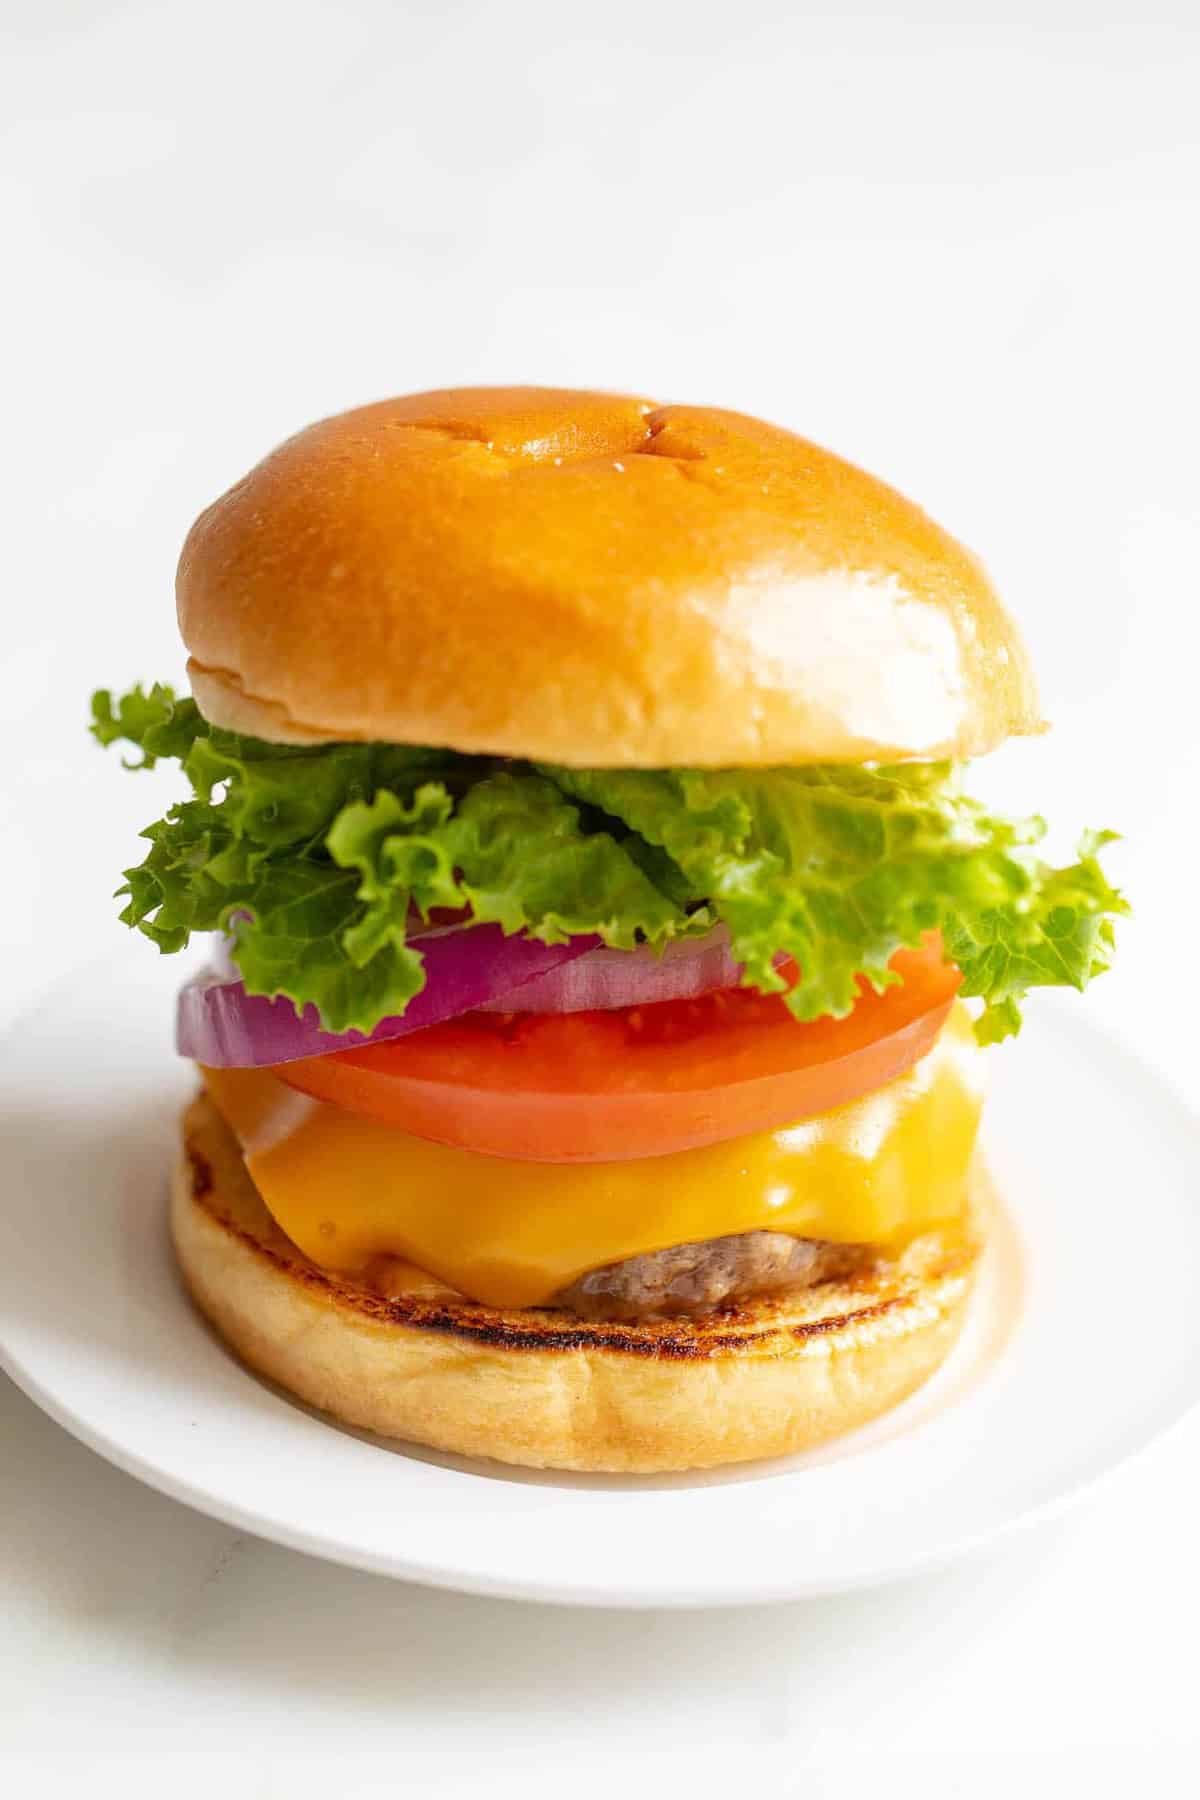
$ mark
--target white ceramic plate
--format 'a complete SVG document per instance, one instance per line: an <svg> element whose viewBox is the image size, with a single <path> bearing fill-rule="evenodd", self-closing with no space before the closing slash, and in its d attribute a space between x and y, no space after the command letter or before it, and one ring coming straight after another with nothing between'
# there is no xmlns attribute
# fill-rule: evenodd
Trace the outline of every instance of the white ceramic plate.
<svg viewBox="0 0 1200 1800"><path fill-rule="evenodd" d="M935 1381L886 1419L814 1454L707 1476L641 1480L524 1473L391 1447L327 1424L245 1373L210 1335L181 1292L169 1254L164 1202L177 1110L191 1079L170 1052L171 997L180 966L124 944L18 1030L0 1054L0 1364L54 1419L115 1464L174 1497L266 1538L389 1575L478 1592L591 1604L706 1605L804 1596L878 1582L945 1560L1073 1499L1179 1419L1200 1395L1200 1226L1196 1124L1138 1063L1083 1023L1084 1009L1040 1002L1020 1043L997 1052L989 1132L993 1168L1006 1201L965 1338ZM1155 1244L1153 1314L1138 1316L1137 1245Z"/></svg>

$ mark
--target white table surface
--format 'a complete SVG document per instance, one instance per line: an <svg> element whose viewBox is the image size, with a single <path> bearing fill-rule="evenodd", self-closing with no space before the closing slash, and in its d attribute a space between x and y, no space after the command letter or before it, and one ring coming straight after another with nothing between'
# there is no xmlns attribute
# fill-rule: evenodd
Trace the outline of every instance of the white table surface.
<svg viewBox="0 0 1200 1800"><path fill-rule="evenodd" d="M978 785L1062 823L1122 826L1119 870L1139 904L1116 971L1088 997L1090 1010L1200 1101L1189 985L1197 889L1200 315L1194 224L1200 187L1200 31L1194 6L905 7L903 25L848 8L821 24L790 6L364 6L28 4L3 9L0 78L7 360L0 472L7 493L0 711L2 1018L15 1021L51 979L112 941L109 892L137 831L171 796L171 775L125 778L81 733L89 686L180 674L170 597L174 556L192 514L275 440L319 413L404 388L486 379L629 386L667 398L721 401L779 418L892 478L983 552L1029 632L1056 736L993 758ZM757 1774L790 1791L1009 1792L1011 1785L1195 1793L1200 1421L1193 1419L1080 1512L948 1573L844 1600L693 1616L574 1613L425 1592L333 1568L233 1533L141 1488L77 1446L0 1379L0 1791L121 1793L344 1794L556 1787L715 1792ZM1139 1245L1131 1210L1096 1227L1130 1232L1133 1301L1114 1319L1153 1379L1153 1246Z"/></svg>

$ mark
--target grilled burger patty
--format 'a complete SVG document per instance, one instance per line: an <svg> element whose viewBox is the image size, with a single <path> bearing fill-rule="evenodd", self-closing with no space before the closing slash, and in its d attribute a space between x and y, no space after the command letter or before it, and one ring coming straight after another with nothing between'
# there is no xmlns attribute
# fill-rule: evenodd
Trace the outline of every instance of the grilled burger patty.
<svg viewBox="0 0 1200 1800"><path fill-rule="evenodd" d="M629 1322L673 1316L697 1316L758 1295L795 1291L862 1273L874 1259L868 1247L797 1238L780 1232L750 1231L677 1246L637 1256L589 1272L559 1292L549 1304L571 1310L584 1319Z"/></svg>

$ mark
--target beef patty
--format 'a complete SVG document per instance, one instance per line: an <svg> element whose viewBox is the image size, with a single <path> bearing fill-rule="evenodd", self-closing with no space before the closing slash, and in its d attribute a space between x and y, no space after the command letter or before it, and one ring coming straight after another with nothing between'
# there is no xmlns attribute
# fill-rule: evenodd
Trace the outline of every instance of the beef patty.
<svg viewBox="0 0 1200 1800"><path fill-rule="evenodd" d="M585 1319L623 1322L674 1316L695 1316L762 1294L792 1291L860 1274L874 1260L868 1247L797 1238L780 1232L750 1231L677 1246L633 1257L589 1272L556 1294L550 1305L569 1309Z"/></svg>

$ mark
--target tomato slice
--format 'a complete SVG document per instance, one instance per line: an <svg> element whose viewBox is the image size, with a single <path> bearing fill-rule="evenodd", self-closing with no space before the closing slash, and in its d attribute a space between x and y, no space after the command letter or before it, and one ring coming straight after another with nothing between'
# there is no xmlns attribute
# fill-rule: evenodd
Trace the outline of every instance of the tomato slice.
<svg viewBox="0 0 1200 1800"><path fill-rule="evenodd" d="M547 1162L617 1161L676 1152L804 1120L866 1095L909 1068L933 1046L962 979L934 936L921 949L900 951L891 963L903 982L878 995L865 986L849 1017L799 1023L780 997L739 989L623 1010L556 1015L470 1013L393 1041L282 1065L274 1073L297 1090L426 1139L498 1157Z"/></svg>

